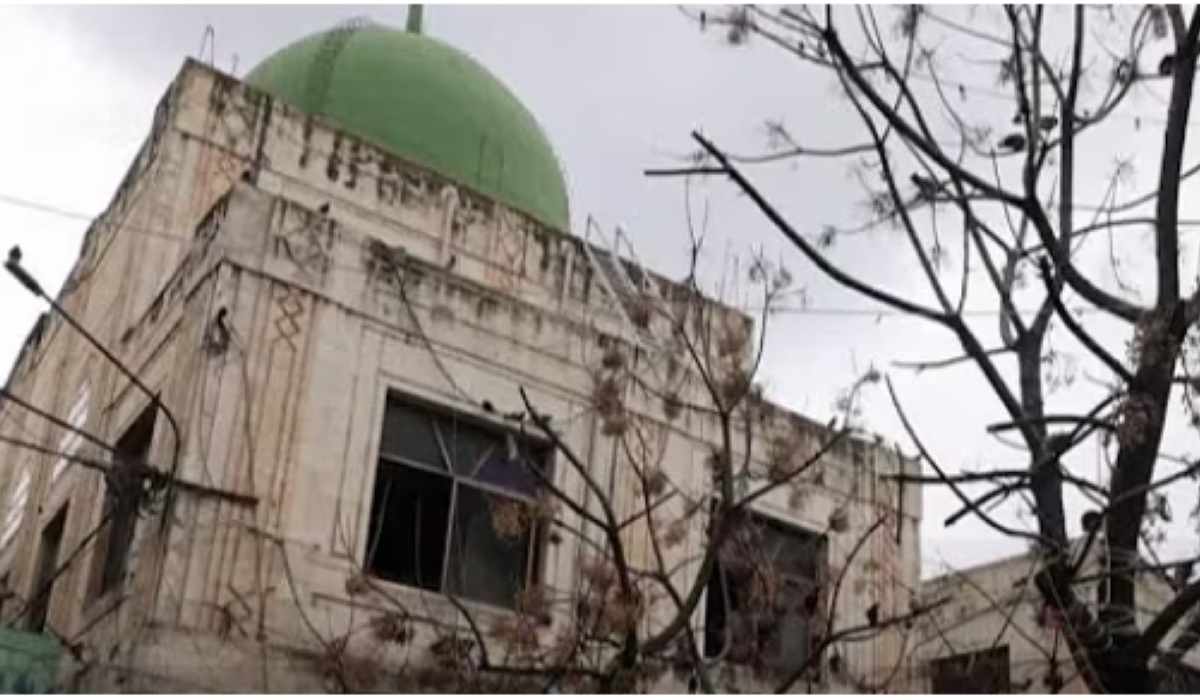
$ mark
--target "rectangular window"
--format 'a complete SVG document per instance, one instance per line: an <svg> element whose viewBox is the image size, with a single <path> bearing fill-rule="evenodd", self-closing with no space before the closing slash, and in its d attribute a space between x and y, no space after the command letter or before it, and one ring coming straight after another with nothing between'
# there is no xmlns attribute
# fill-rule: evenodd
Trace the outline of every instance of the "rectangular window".
<svg viewBox="0 0 1200 700"><path fill-rule="evenodd" d="M10 544L19 529L24 518L31 482L31 475L28 466L19 466L17 475L14 479L14 483L9 495L2 531L0 531L0 548L5 547Z"/></svg>
<svg viewBox="0 0 1200 700"><path fill-rule="evenodd" d="M99 534L92 572L92 589L97 596L104 595L118 586L125 576L142 498L142 469L146 468L158 413L154 406L146 408L114 446L114 467L105 474L105 489L101 517L108 520Z"/></svg>
<svg viewBox="0 0 1200 700"><path fill-rule="evenodd" d="M28 629L37 633L45 629L54 588L68 509L64 506L46 526L41 534L37 564L36 575L29 596Z"/></svg>
<svg viewBox="0 0 1200 700"><path fill-rule="evenodd" d="M1009 650L1007 646L1000 646L991 649L955 655L934 660L931 668L932 694L1010 694L1010 669Z"/></svg>
<svg viewBox="0 0 1200 700"><path fill-rule="evenodd" d="M545 446L496 428L490 428L444 411L437 411L391 395L386 407L364 560L367 572L379 578L427 590L447 593L496 606L511 607L518 592L537 580L542 530L531 516L539 481L535 471L545 473L549 453Z"/></svg>
<svg viewBox="0 0 1200 700"><path fill-rule="evenodd" d="M17 597L11 589L11 573L5 573L0 579L0 623L5 623L10 622L8 618L13 607L13 601Z"/></svg>
<svg viewBox="0 0 1200 700"><path fill-rule="evenodd" d="M748 515L724 540L707 587L705 611L704 652L707 658L718 658L735 665L754 666L774 675L786 676L806 664L820 628L822 614L825 543L824 537L757 515ZM819 663L809 664L815 673L819 669Z"/></svg>
<svg viewBox="0 0 1200 700"><path fill-rule="evenodd" d="M55 482L70 463L70 458L77 455L84 439L80 433L70 430L63 429L57 449L63 455L57 459L52 469L51 481ZM78 430L86 429L90 404L90 385L85 381L77 392L74 400L67 416L67 424Z"/></svg>

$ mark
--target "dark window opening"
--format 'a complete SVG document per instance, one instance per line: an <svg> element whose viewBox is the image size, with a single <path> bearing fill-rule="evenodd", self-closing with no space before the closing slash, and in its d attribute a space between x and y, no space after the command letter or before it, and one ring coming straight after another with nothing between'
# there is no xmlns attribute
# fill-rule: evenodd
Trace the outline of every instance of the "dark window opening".
<svg viewBox="0 0 1200 700"><path fill-rule="evenodd" d="M9 614L13 606L13 601L16 596L11 587L11 573L5 573L0 579L0 622L8 622Z"/></svg>
<svg viewBox="0 0 1200 700"><path fill-rule="evenodd" d="M101 513L103 524L98 538L97 551L92 577L95 595L102 596L118 587L125 577L142 499L142 470L146 467L157 418L157 411L154 405L146 408L114 445L114 467L105 474L105 491Z"/></svg>
<svg viewBox="0 0 1200 700"><path fill-rule="evenodd" d="M819 671L818 659L808 662L821 629L825 546L823 537L753 514L736 526L721 545L717 562L708 583L705 607L704 652L707 658L719 658L731 664L747 666L774 675L789 675L806 664L815 676Z"/></svg>
<svg viewBox="0 0 1200 700"><path fill-rule="evenodd" d="M40 632L45 629L55 583L59 557L66 524L67 508L64 506L47 525L41 533L34 585L29 597L28 627L30 631Z"/></svg>
<svg viewBox="0 0 1200 700"><path fill-rule="evenodd" d="M538 472L545 474L549 454L545 446L497 428L489 428L391 395L386 406L366 545L365 568L369 574L389 581L503 607L512 607L519 591L538 580L542 526L531 516L538 489Z"/></svg>
<svg viewBox="0 0 1200 700"><path fill-rule="evenodd" d="M960 654L934 660L932 667L932 694L1010 694L1010 669L1009 650L1006 645L991 649Z"/></svg>

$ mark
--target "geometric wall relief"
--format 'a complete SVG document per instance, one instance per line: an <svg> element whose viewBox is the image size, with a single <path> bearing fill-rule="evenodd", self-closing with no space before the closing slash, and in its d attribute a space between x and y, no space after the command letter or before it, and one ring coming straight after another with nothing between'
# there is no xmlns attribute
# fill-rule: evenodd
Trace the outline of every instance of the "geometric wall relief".
<svg viewBox="0 0 1200 700"><path fill-rule="evenodd" d="M492 245L488 255L487 280L505 292L513 293L519 289L520 279L523 272L527 240L526 232L507 216L501 215L495 219L496 225L491 240Z"/></svg>
<svg viewBox="0 0 1200 700"><path fill-rule="evenodd" d="M302 299L291 286L284 284L275 285L273 299L274 305L278 312L273 325L279 334L271 342L272 347L281 341L287 344L292 351L296 350L295 337L299 335L302 329L299 320L304 315L304 304Z"/></svg>
<svg viewBox="0 0 1200 700"><path fill-rule="evenodd" d="M326 219L301 215L308 219L289 230L275 235L273 239L275 255L291 262L303 276L317 282L322 282L330 267L334 237L332 222Z"/></svg>

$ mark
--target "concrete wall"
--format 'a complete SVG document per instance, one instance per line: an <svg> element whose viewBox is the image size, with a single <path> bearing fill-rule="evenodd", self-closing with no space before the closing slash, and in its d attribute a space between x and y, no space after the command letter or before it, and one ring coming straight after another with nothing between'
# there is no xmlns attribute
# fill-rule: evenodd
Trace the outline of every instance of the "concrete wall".
<svg viewBox="0 0 1200 700"><path fill-rule="evenodd" d="M625 347L632 362L652 375L669 358L636 342L619 303L604 292L582 243L416 168L197 64L187 64L165 99L159 128L117 199L87 242L62 301L157 392L183 429L180 477L240 498L178 493L165 540L157 516L142 519L131 575L122 598L87 600L88 546L55 590L51 623L66 636L82 635L91 670L81 676L89 688L274 691L322 688L321 642L360 626L378 607L403 603L435 621L462 625L461 613L440 597L382 583L388 602L346 592L362 558L385 394L396 389L489 421L521 407L520 388L549 416L598 483L611 484L611 498L622 518L639 508L634 475L592 411L593 371L613 346ZM856 555L833 614L838 628L862 625L864 609L877 602L883 618L906 613L919 576L920 492L881 477L918 467L869 440L844 441L804 482L802 498L780 490L761 503L762 512L822 533L836 508L846 509L848 526L830 535L829 564L835 573L877 519L887 519ZM65 416L84 376L94 393L88 429L112 441L147 400L54 320L37 341L29 344L8 385L17 394ZM0 556L20 592L30 588L38 526L69 501L68 552L96 525L102 488L99 475L71 467L53 486L45 481L49 460L0 444L5 495L23 463L37 473L22 530ZM652 397L630 394L629 407L661 441L663 470L683 491L698 497L707 489L704 463L719 433L711 418L689 411L671 420ZM905 636L900 628L839 651L849 670L866 679L888 678L904 658ZM582 545L569 532L547 550L543 575L547 585L568 590L579 577ZM771 435L800 431L804 450L829 437L826 430L779 408L754 444L754 463L765 460ZM704 536L696 530L672 555L681 584L693 579ZM651 565L650 533L641 525L628 528L624 543L634 564ZM0 421L23 424L54 445L60 434L5 404ZM360 635L349 643L398 665L418 647L380 649ZM150 461L163 466L172 460L174 435L160 423ZM404 292L380 260L381 250L402 251ZM573 471L559 468L559 488L582 499L584 486ZM215 345L210 335L221 312L230 335ZM484 413L469 399L489 399L497 411ZM504 612L474 606L485 621ZM848 688L844 679L832 678L828 689Z"/></svg>

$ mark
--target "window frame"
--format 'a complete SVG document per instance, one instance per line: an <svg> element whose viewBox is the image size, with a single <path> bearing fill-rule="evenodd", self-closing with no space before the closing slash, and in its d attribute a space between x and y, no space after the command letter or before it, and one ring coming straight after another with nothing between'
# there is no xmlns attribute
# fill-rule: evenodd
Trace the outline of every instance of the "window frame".
<svg viewBox="0 0 1200 700"><path fill-rule="evenodd" d="M17 474L13 477L7 496L7 507L3 522L0 526L0 549L6 548L14 542L24 522L28 508L29 497L32 486L32 466L22 461L16 466Z"/></svg>
<svg viewBox="0 0 1200 700"><path fill-rule="evenodd" d="M63 546L65 541L69 514L69 503L61 507L47 522L40 532L32 587L27 597L28 605L25 622L26 627L30 632L41 633L47 628L56 585L55 575L59 569Z"/></svg>
<svg viewBox="0 0 1200 700"><path fill-rule="evenodd" d="M84 438L79 431L86 430L91 416L93 398L90 379L84 378L77 387L68 410L66 421L73 429L62 428L57 447L60 456L56 458L51 470L51 484L55 483L71 463L71 458L78 456L84 445Z"/></svg>
<svg viewBox="0 0 1200 700"><path fill-rule="evenodd" d="M159 425L157 404L149 403L136 412L114 443L112 468L103 474L101 494L100 521L96 544L93 549L88 585L89 598L99 601L121 590L129 571L129 563L134 551L140 509L144 499L141 475L136 471L146 467L153 452L155 438ZM126 447L130 442L139 443L144 439L144 445L134 452ZM105 514L112 508L111 518Z"/></svg>
<svg viewBox="0 0 1200 700"><path fill-rule="evenodd" d="M533 504L541 482L532 472L536 467L551 483L554 478L554 450L551 441L535 429L518 430L500 421L389 386L384 392L375 421L373 457L364 486L363 535L360 539L359 564L363 573L384 585L441 596L455 595L468 605L511 612L516 601L501 603L481 599L465 593L454 593L452 566L459 520L460 493L463 487L487 499L503 499ZM377 486L384 470L408 470L447 481L449 491L441 553L436 586L427 587L381 574L372 566L373 551L382 539L382 522L375 529ZM465 425L473 432L495 441L516 440L523 448L534 483L531 491L527 493L479 478L475 474L457 470L453 444L440 430L448 425ZM410 455L397 454L386 446L389 410L395 405L427 422L439 452L440 465L428 464ZM543 521L533 525L524 537L528 540L521 588L540 584L545 579L546 551L550 541L549 530Z"/></svg>
<svg viewBox="0 0 1200 700"><path fill-rule="evenodd" d="M802 581L798 576L780 575L781 584L791 585L796 584L815 585L819 599L814 610L807 618L807 627L810 637L807 644L811 654L813 633L819 630L831 613L827 609L829 601L828 578L829 536L810 529L788 518L752 508L745 509L744 514L759 528L766 527L792 541L801 540L815 545L813 566L815 579L811 581ZM715 653L710 653L709 643L711 606L710 597L713 592L714 581L720 576L719 584L722 595L727 595L729 584L728 573L723 570L719 555L709 579L706 583L702 625L698 626L700 652L705 659L713 659L727 653L731 642L728 636L729 624L736 610L733 600L722 601L725 608L722 614L722 647ZM767 662L770 672L786 674L789 670L771 660ZM746 661L723 658L721 662L736 668L742 668L748 665ZM809 678L820 678L820 663L810 664Z"/></svg>
<svg viewBox="0 0 1200 700"><path fill-rule="evenodd" d="M20 599L20 597L13 588L13 575L11 570L7 570L0 574L0 624L9 623L8 615L10 611L10 603Z"/></svg>

